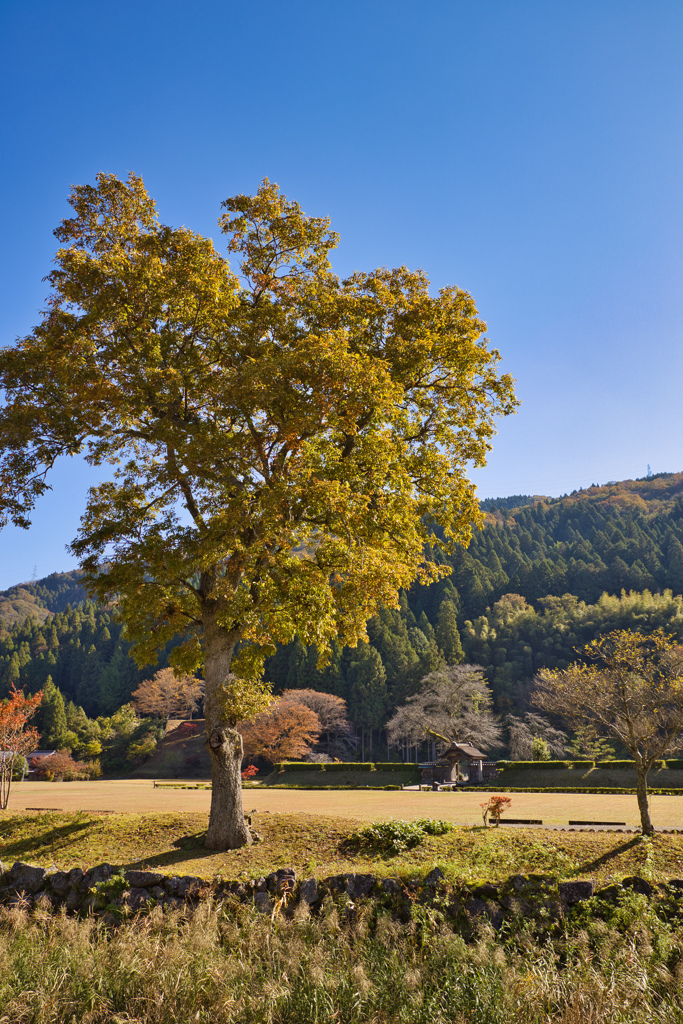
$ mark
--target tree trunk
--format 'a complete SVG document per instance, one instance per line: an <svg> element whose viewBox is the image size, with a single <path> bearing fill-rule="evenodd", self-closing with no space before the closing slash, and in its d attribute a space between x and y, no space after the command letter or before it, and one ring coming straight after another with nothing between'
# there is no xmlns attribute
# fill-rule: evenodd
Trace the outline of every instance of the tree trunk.
<svg viewBox="0 0 683 1024"><path fill-rule="evenodd" d="M243 814L241 766L243 751L242 738L234 723L228 720L220 699L220 686L227 680L237 637L218 625L210 613L204 613L205 662L205 697L206 745L210 755L212 771L212 790L210 815L205 846L213 850L236 849L252 843L252 836Z"/></svg>
<svg viewBox="0 0 683 1024"><path fill-rule="evenodd" d="M7 806L9 797L12 778L13 760L7 753L2 762L0 769L0 809L4 810Z"/></svg>
<svg viewBox="0 0 683 1024"><path fill-rule="evenodd" d="M642 832L646 835L651 835L655 832L650 819L647 782L647 770L643 769L636 762L637 780L637 799L641 820Z"/></svg>

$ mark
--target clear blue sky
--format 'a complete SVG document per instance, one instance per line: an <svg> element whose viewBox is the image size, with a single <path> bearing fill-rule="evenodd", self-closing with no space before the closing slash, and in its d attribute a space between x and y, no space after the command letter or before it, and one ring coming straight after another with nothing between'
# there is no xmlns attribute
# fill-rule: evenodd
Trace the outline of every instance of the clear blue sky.
<svg viewBox="0 0 683 1024"><path fill-rule="evenodd" d="M0 254L0 343L8 344L34 326L47 289L44 281L56 244L51 231L66 213L70 184L92 182L98 170L141 173L166 223L184 224L215 237L220 200L236 192L253 192L266 175L313 215L328 214L343 240L334 260L339 274L379 265L423 266L435 287L451 282L471 291L525 403L517 415L502 424L488 467L475 475L481 497L521 493L559 494L593 483L683 468L681 452L681 388L683 308L683 6L681 2L478 0L368 0L237 3L226 0L124 0L112 5L75 0L5 0L0 9L3 245ZM75 532L89 476L81 464L69 464L55 473L54 490L39 507L30 534L9 529L0 534L0 587L74 565L63 549Z"/></svg>

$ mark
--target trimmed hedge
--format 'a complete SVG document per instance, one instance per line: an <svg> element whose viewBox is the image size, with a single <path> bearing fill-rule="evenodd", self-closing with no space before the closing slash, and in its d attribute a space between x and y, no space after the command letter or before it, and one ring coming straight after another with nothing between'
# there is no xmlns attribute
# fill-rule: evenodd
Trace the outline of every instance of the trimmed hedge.
<svg viewBox="0 0 683 1024"><path fill-rule="evenodd" d="M592 769L615 770L624 770L635 769L635 762L631 759L614 759L601 761L585 760L516 761L501 760L496 763L497 770L502 772L511 771L551 770L570 769L587 771ZM683 759L671 759L667 761L659 759L653 765L653 770L683 770Z"/></svg>
<svg viewBox="0 0 683 1024"><path fill-rule="evenodd" d="M299 790L316 791L340 790L353 791L361 790L366 791L401 791L401 786L397 784L390 784L377 786L369 785L340 785L328 784L316 786L307 786L301 783L289 784L281 784L276 783L268 785L267 789ZM258 788L255 784L252 788Z"/></svg>
<svg viewBox="0 0 683 1024"><path fill-rule="evenodd" d="M606 760L598 762L595 767L603 769L626 770L631 769L635 769L635 761L631 759L629 760ZM679 770L683 767L683 761L674 759L669 761L661 760L656 760L652 768L662 770L662 769Z"/></svg>
<svg viewBox="0 0 683 1024"><path fill-rule="evenodd" d="M496 766L497 770L504 771L548 770L574 769L587 771L595 767L595 762L592 760L550 760L546 761L497 761Z"/></svg>
<svg viewBox="0 0 683 1024"><path fill-rule="evenodd" d="M637 791L635 787L575 787L569 786L545 787L507 786L501 785L489 786L478 785L471 787L471 791L482 792L541 793L566 793L589 794L619 794L634 795ZM683 788L648 788L648 793L656 795L683 795Z"/></svg>
<svg viewBox="0 0 683 1024"><path fill-rule="evenodd" d="M313 762L282 762L274 764L273 769L279 772L318 771L334 772L347 771L358 771L362 772L377 771L418 771L418 763L382 762L375 763L359 762L327 762L323 763Z"/></svg>

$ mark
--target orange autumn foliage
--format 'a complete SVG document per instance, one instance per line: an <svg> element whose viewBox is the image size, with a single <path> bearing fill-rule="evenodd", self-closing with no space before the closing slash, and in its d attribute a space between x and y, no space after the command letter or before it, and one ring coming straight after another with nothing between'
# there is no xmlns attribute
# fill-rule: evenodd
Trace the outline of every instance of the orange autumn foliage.
<svg viewBox="0 0 683 1024"><path fill-rule="evenodd" d="M18 759L36 748L40 740L38 731L32 727L27 728L27 722L37 711L42 700L42 691L28 698L12 684L9 698L0 704L0 808L6 808L9 796L14 765Z"/></svg>
<svg viewBox="0 0 683 1024"><path fill-rule="evenodd" d="M314 712L302 704L282 700L271 705L267 711L261 713L251 722L241 723L240 730L243 739L245 760L251 761L259 757L272 763L288 760L298 760L304 757L319 738L321 730L319 718Z"/></svg>

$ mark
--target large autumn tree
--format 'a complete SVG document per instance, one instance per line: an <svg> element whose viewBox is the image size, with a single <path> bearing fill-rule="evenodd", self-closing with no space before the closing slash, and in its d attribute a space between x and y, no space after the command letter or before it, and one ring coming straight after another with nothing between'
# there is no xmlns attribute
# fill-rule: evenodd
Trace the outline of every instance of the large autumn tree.
<svg viewBox="0 0 683 1024"><path fill-rule="evenodd" d="M32 505L47 486L46 474L59 456L80 454L97 467L111 466L108 480L90 491L74 547L91 589L102 600L116 601L139 663L150 662L172 637L183 636L169 660L181 672L204 671L207 739L214 774L207 846L232 849L251 841L242 813L238 721L255 717L270 700L259 676L265 654L296 636L324 654L332 637L350 645L365 637L365 621L417 578L428 582L444 570L423 560L425 542L436 543L435 526L446 543L464 542L481 517L466 466L484 464L497 417L514 411L513 381L497 370L498 353L489 347L471 295L453 286L431 295L423 272L381 269L338 280L328 260L337 240L326 219L307 216L266 179L255 196L239 195L226 201L220 223L238 272L207 238L161 224L141 179L100 174L96 186L77 186L69 198L75 214L59 226L52 291L40 323L30 335L0 352L0 508L6 519L28 528Z"/></svg>

